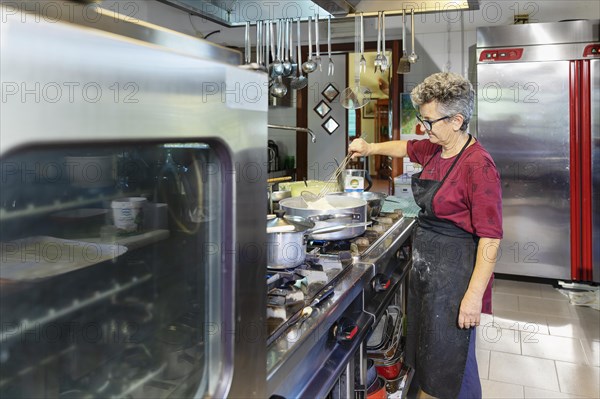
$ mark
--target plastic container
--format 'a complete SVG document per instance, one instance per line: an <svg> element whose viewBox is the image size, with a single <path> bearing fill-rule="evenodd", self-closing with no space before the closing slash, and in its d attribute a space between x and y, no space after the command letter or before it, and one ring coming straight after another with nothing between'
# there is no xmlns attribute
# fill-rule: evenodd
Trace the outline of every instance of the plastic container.
<svg viewBox="0 0 600 399"><path fill-rule="evenodd" d="M348 169L344 171L344 192L364 192L365 186L366 170L362 169Z"/></svg>
<svg viewBox="0 0 600 399"><path fill-rule="evenodd" d="M411 177L407 174L403 174L394 178L394 186L395 190L393 195L400 198L406 198L410 199L413 198L412 190L411 185Z"/></svg>
<svg viewBox="0 0 600 399"><path fill-rule="evenodd" d="M113 214L114 225L120 230L128 232L135 232L140 230L143 222L143 209L147 202L147 199L143 197L129 197L113 200L111 203L111 207Z"/></svg>

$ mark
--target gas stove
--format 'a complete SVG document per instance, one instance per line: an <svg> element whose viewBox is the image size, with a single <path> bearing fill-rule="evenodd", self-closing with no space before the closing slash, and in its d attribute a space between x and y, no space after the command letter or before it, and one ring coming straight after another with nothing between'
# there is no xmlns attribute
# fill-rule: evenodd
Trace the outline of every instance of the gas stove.
<svg viewBox="0 0 600 399"><path fill-rule="evenodd" d="M268 393L285 397L325 397L333 386L342 379L342 375L354 369L353 360L378 319L388 305L403 292L403 281L410 266L410 240L415 221L411 218L403 217L400 211L380 214L361 236L349 240L331 241L309 241L307 247L308 254L306 263L291 270L271 271L267 274L268 296L268 318L267 359ZM346 378L348 394L355 389L353 378ZM313 310L304 317L307 305Z"/></svg>
<svg viewBox="0 0 600 399"><path fill-rule="evenodd" d="M292 269L282 270L268 270L267 277L267 288L268 292L267 307L267 325L270 342L277 338L273 335L281 330L281 326L315 297L319 292L339 279L343 273L357 258L368 252L369 248L377 243L394 224L402 219L402 212L399 210L391 213L384 213L373 219L373 223L361 236L347 240L309 240L307 244L307 256L305 262L299 266Z"/></svg>

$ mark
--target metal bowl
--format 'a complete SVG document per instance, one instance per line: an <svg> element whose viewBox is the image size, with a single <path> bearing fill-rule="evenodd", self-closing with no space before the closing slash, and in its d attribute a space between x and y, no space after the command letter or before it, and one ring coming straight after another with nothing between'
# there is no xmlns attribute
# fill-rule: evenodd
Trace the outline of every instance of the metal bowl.
<svg viewBox="0 0 600 399"><path fill-rule="evenodd" d="M362 192L347 192L333 193L329 195L344 196L358 198L365 200L367 203L367 219L370 220L375 217L379 216L384 202L388 194L377 192L371 192L366 191Z"/></svg>
<svg viewBox="0 0 600 399"><path fill-rule="evenodd" d="M282 200L286 198L290 198L292 195L291 196L291 191L287 190L284 190L280 191L273 191L271 194L271 200L277 202Z"/></svg>
<svg viewBox="0 0 600 399"><path fill-rule="evenodd" d="M310 238L317 240L337 240L354 238L365 232L366 228L366 218L367 204L364 200L357 198L334 196L328 195L325 196L332 209L310 209L307 205L306 201L301 197L293 197L285 199L280 202L280 209L284 210L287 215L301 216L315 221L315 229L334 227L342 225L346 226L343 230L327 233L310 234Z"/></svg>

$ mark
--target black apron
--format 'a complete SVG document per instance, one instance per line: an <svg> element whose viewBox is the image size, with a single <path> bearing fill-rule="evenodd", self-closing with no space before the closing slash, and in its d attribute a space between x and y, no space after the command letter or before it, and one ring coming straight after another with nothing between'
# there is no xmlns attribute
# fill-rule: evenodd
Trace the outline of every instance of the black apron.
<svg viewBox="0 0 600 399"><path fill-rule="evenodd" d="M413 265L409 276L408 309L408 326L405 356L405 361L415 369L418 382L425 392L438 398L454 398L458 396L462 381L469 347L470 329L459 329L458 322L460 303L467 289L475 264L478 238L448 221L437 218L433 211L433 199L473 138L469 134L469 139L455 159L449 170L441 181L419 179L422 172L413 175L411 184L415 200L421 209L418 216L418 223L413 236ZM424 170L437 153L423 166Z"/></svg>

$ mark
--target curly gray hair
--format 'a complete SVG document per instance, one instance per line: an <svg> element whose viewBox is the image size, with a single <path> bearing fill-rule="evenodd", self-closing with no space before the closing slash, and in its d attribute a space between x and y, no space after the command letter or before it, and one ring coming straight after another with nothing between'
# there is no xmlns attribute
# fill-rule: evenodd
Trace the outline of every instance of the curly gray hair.
<svg viewBox="0 0 600 399"><path fill-rule="evenodd" d="M444 115L453 115L460 114L465 118L460 130L466 131L472 115L474 106L475 94L472 84L468 80L457 74L448 72L439 72L428 77L421 83L414 88L411 93L411 100L414 107L418 110L421 105L434 101L437 102L439 112Z"/></svg>

